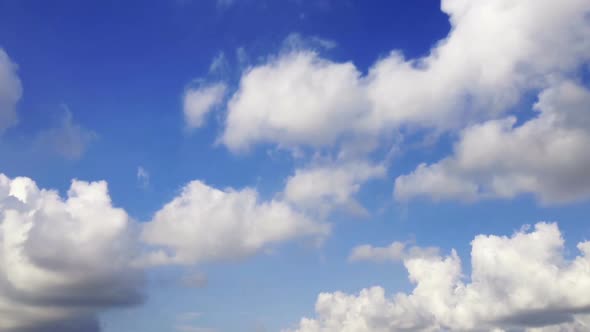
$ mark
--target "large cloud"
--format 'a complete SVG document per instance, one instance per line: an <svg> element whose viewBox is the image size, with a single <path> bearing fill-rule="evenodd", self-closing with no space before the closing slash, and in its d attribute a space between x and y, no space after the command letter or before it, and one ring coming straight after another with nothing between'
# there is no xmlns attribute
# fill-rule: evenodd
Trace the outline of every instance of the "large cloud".
<svg viewBox="0 0 590 332"><path fill-rule="evenodd" d="M524 91L546 87L548 78L555 74L568 75L590 59L590 3L585 0L529 0L515 1L509 0L489 1L443 0L441 9L449 15L452 27L448 37L437 44L426 57L406 60L398 50L375 63L364 77L352 63L336 63L322 58L314 52L299 50L284 54L246 72L242 77L239 88L229 102L225 131L221 139L230 149L240 150L259 142L275 143L281 146L306 145L314 147L331 146L342 140L370 137L400 127L424 127L442 130L460 127L471 122L497 116L516 104Z"/></svg>
<svg viewBox="0 0 590 332"><path fill-rule="evenodd" d="M454 155L431 165L422 164L413 173L396 178L395 195L397 199L403 200L418 196L427 196L437 199L456 199L471 200L489 197L511 198L518 194L525 193L535 194L543 203L558 203L578 200L590 197L590 179L587 174L590 167L590 108L590 90L572 81L561 81L543 91L534 107L538 115L521 125L517 125L517 119L512 116L502 119L489 121L469 127L462 133L461 138L455 147Z"/></svg>
<svg viewBox="0 0 590 332"><path fill-rule="evenodd" d="M278 200L260 201L258 194L254 189L248 188L241 190L228 189L224 190L215 189L199 181L193 181L186 185L179 196L175 198L156 213L153 221L145 225L141 238L148 244L165 249L154 252L144 259L146 264L190 264L212 260L235 259L250 255L268 246L297 237L307 236L322 237L330 231L328 225L315 222L293 208L288 204Z"/></svg>
<svg viewBox="0 0 590 332"><path fill-rule="evenodd" d="M109 307L132 305L141 301L142 273L130 266L135 253L129 217L123 210L112 206L105 182L93 182L73 181L66 199L62 199L56 191L39 189L31 179L25 178L10 179L0 173L0 331L89 331L98 330L97 313Z"/></svg>
<svg viewBox="0 0 590 332"><path fill-rule="evenodd" d="M3 49L0 48L0 134L7 128L13 126L17 121L17 116L15 108L16 104L22 96L22 89L20 80L16 73L17 67L11 60Z"/></svg>
<svg viewBox="0 0 590 332"><path fill-rule="evenodd" d="M386 296L383 288L375 287L362 290L358 295L351 295L340 292L320 294L316 304L317 319L303 318L300 323L298 332L427 331L451 330L456 331L526 330L537 331L540 327L544 331L587 331L587 318L579 315L590 311L590 246L590 242L578 243L580 255L568 260L564 255L564 241L556 224L538 222L533 231L521 230L510 237L478 235L472 242L471 262L472 270L469 282L463 281L461 262L454 250L446 258L434 255L407 255L404 259L404 264L415 287L411 294L399 293L392 297Z"/></svg>
<svg viewBox="0 0 590 332"><path fill-rule="evenodd" d="M57 331L87 332L101 330L96 315L109 308L139 304L142 300L143 274L145 267L164 264L192 264L215 260L235 259L250 255L273 244L304 236L320 239L329 233L329 225L315 222L286 203L278 200L261 201L255 189L232 190L217 190L198 181L190 182L178 196L156 213L152 221L141 224L134 223L123 209L113 207L105 182L87 182L74 180L64 199L54 190L39 189L33 180L23 177L11 179L0 173L0 330L14 332L34 332Z"/></svg>

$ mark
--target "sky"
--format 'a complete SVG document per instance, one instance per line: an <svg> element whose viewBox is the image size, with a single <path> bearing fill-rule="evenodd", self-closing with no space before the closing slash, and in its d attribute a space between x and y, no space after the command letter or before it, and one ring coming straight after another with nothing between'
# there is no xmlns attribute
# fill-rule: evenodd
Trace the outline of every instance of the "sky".
<svg viewBox="0 0 590 332"><path fill-rule="evenodd" d="M434 331L579 332L590 330L590 115L590 3L586 0L369 0L188 0L72 1L0 0L0 331L17 332L275 332L349 332Z"/></svg>

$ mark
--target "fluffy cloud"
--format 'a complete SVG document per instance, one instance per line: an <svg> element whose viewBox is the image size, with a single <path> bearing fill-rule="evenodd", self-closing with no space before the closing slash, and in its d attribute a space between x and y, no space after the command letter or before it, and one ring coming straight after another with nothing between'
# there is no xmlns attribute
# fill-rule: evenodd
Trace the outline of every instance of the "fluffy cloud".
<svg viewBox="0 0 590 332"><path fill-rule="evenodd" d="M327 214L335 208L343 208L354 213L361 214L367 214L366 210L354 199L354 195L359 191L362 184L368 180L375 178L379 178L385 176L385 167L382 165L373 165L363 162L346 162L317 166L313 166L306 168L297 170L294 175L288 178L284 192L285 199L290 202L304 209L317 212L321 215Z"/></svg>
<svg viewBox="0 0 590 332"><path fill-rule="evenodd" d="M87 182L74 180L64 199L54 190L39 189L32 179L21 177L12 179L0 174L0 330L12 332L31 332L60 331L85 332L101 330L96 316L102 311L113 307L135 305L143 300L143 271L148 266L164 264L191 264L207 261L240 258L254 253L268 246L297 237L311 236L319 239L328 234L329 225L314 222L284 202L274 200L261 202L256 191L252 189L221 191L197 181L189 183L178 196L156 213L152 221L141 224L134 223L123 209L113 207L105 182ZM207 279L204 275L196 274L182 281L187 284L203 286Z"/></svg>
<svg viewBox="0 0 590 332"><path fill-rule="evenodd" d="M112 206L105 182L93 182L73 181L66 199L62 199L56 191L39 189L31 179L25 178L10 179L0 173L0 331L93 331L98 330L97 313L109 307L131 305L141 301L142 272L129 267L135 253L129 217L123 210Z"/></svg>
<svg viewBox="0 0 590 332"><path fill-rule="evenodd" d="M142 234L142 240L151 245L165 248L152 253L144 259L146 264L189 264L211 260L234 259L250 255L271 244L302 236L325 236L329 231L328 225L314 222L284 202L275 200L260 202L257 191L249 188L238 190L228 189L223 191L211 187L199 181L193 181L186 185L179 196L175 198L156 213L153 221L145 225Z"/></svg>
<svg viewBox="0 0 590 332"><path fill-rule="evenodd" d="M253 68L242 77L239 89L229 102L226 129L221 140L232 150L246 149L251 143L264 141L275 142L285 146L289 146L302 143L317 146L334 144L341 132L358 122L368 107L368 101L358 80L360 74L352 63L336 63L320 58L317 53L309 51L288 53L263 65Z"/></svg>
<svg viewBox="0 0 590 332"><path fill-rule="evenodd" d="M221 140L232 150L244 149L257 142L272 142L280 146L305 145L316 147L333 145L341 140L364 139L400 127L423 127L441 130L459 128L474 121L496 117L515 105L523 92L545 88L553 75L568 75L588 61L590 56L590 23L587 19L590 9L590 3L585 0L568 0L557 2L551 0L495 1L442 0L442 10L449 16L452 27L448 36L433 47L429 55L418 59L405 59L398 50L375 63L364 77L351 62L338 63L323 59L311 51L297 50L282 55L248 71L242 77L239 89L229 101L225 132Z"/></svg>
<svg viewBox="0 0 590 332"><path fill-rule="evenodd" d="M218 83L216 84L208 85L195 88L190 88L185 91L183 102L183 110L186 124L188 128L192 129L201 127L204 123L206 115L216 107L220 105L223 101L227 87L224 83Z"/></svg>
<svg viewBox="0 0 590 332"><path fill-rule="evenodd" d="M0 48L0 134L6 129L16 124L17 120L17 116L15 108L16 104L20 99L22 94L22 89L19 77L17 75L17 66L13 63L4 50Z"/></svg>
<svg viewBox="0 0 590 332"><path fill-rule="evenodd" d="M573 201L590 197L590 180L587 175L590 164L590 154L587 149L590 144L590 90L570 81L561 81L543 91L534 107L538 115L521 125L517 125L517 119L512 116L475 125L466 128L454 149L454 155L431 165L420 165L413 173L396 178L395 196L402 201L417 196L427 196L437 199L456 199L471 200L489 197L511 198L522 193L532 193L545 203L559 203Z"/></svg>
<svg viewBox="0 0 590 332"><path fill-rule="evenodd" d="M590 251L590 242L578 243L580 255L570 260L564 256L564 241L556 224L538 222L533 231L521 230L510 236L479 235L472 242L471 262L472 270L469 282L463 281L461 262L454 250L446 257L427 255L407 255L403 260L411 281L416 286L411 294L399 293L392 297L386 296L384 288L378 287L364 289L357 296L339 292L320 294L316 304L317 319L302 318L297 332L396 331L438 331L442 330L479 331L527 330L532 331L585 331L588 327L586 317L579 315L590 311Z"/></svg>

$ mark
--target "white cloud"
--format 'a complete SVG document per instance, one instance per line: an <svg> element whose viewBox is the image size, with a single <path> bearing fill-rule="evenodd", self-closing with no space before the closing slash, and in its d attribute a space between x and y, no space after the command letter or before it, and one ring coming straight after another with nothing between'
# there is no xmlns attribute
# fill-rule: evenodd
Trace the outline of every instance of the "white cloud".
<svg viewBox="0 0 590 332"><path fill-rule="evenodd" d="M185 91L183 102L183 109L185 121L187 128L192 129L201 127L204 123L206 115L223 102L227 87L223 82L194 88L190 88Z"/></svg>
<svg viewBox="0 0 590 332"><path fill-rule="evenodd" d="M99 329L96 317L98 312L110 307L138 304L141 300L142 272L129 267L135 252L129 217L123 210L112 206L105 182L93 182L73 181L66 199L62 199L56 191L39 189L30 178L20 178L10 179L0 173L0 331L41 332L54 330L67 331L94 331Z"/></svg>
<svg viewBox="0 0 590 332"><path fill-rule="evenodd" d="M244 73L238 90L229 101L225 132L220 140L233 150L243 150L258 142L276 143L280 146L308 145L314 147L331 146L343 140L357 139L364 140L400 127L423 127L441 130L460 128L475 121L496 117L514 106L523 92L545 88L553 75L569 75L590 59L590 24L586 17L590 12L590 3L585 0L567 0L556 2L552 0L488 1L443 0L441 9L449 15L452 27L448 37L437 44L425 58L407 59L397 50L375 63L364 77L351 62L338 63L323 59L313 52L297 50L275 58Z"/></svg>
<svg viewBox="0 0 590 332"><path fill-rule="evenodd" d="M150 182L150 174L144 167L140 166L137 168L137 172L136 174L137 180L141 188L146 188L149 186Z"/></svg>
<svg viewBox="0 0 590 332"><path fill-rule="evenodd" d="M329 225L312 221L286 203L275 200L261 202L256 191L248 188L240 191L229 189L222 191L196 181L189 183L178 196L155 214L153 221L139 224L132 221L124 209L113 207L105 181L95 182L73 181L65 199L57 191L38 188L33 180L23 177L11 179L0 173L0 330L12 332L44 332L48 331L83 332L100 331L97 315L107 309L138 304L143 300L143 274L146 267L164 264L192 264L215 260L235 259L251 255L269 246L298 237L321 239L329 233ZM180 281L188 287L205 287L208 278L202 273L187 274Z"/></svg>
<svg viewBox="0 0 590 332"><path fill-rule="evenodd" d="M226 129L221 139L231 150L246 150L252 143L264 141L275 142L284 146L290 146L302 143L317 146L327 145L335 143L341 133L357 122L368 106L358 79L360 74L352 63L335 63L319 58L315 52L303 52L289 53L268 63L251 69L242 77L239 89L229 102L226 123Z"/></svg>
<svg viewBox="0 0 590 332"><path fill-rule="evenodd" d="M88 148L89 145L99 137L95 132L85 128L79 124L74 122L72 112L66 107L64 107L64 112L62 117L58 126L43 130L38 134L37 141L37 146L51 150L65 158L73 160L81 158Z"/></svg>
<svg viewBox="0 0 590 332"><path fill-rule="evenodd" d="M190 264L207 261L239 258L251 255L267 246L298 237L306 236L321 237L327 234L329 230L328 225L314 222L285 203L277 200L261 202L256 191L250 188L240 190L228 189L223 191L211 187L199 181L192 181L184 187L180 195L167 204L155 214L153 220L145 225L142 234L143 241L153 246L164 248L144 258L146 264Z"/></svg>
<svg viewBox="0 0 590 332"><path fill-rule="evenodd" d="M210 65L209 69L209 73L211 74L226 75L229 70L229 64L224 52L219 52L213 59Z"/></svg>
<svg viewBox="0 0 590 332"><path fill-rule="evenodd" d="M320 294L316 304L317 319L302 318L297 332L426 331L452 330L457 331L490 331L519 330L536 331L532 328L541 328L545 331L585 331L588 327L582 314L590 311L590 247L590 242L578 243L580 255L568 260L564 255L564 241L556 224L539 222L532 231L521 230L510 237L478 235L472 242L471 264L472 268L471 276L468 282L463 281L461 262L454 250L446 257L427 255L406 255L403 259L411 281L416 286L411 294L398 293L394 296L386 296L384 288L374 287L362 290L358 295L351 295L340 292Z"/></svg>
<svg viewBox="0 0 590 332"><path fill-rule="evenodd" d="M17 102L19 101L22 95L22 88L20 80L17 74L17 65L13 63L4 50L0 48L0 134L6 129L16 124L17 122L17 115L15 107Z"/></svg>
<svg viewBox="0 0 590 332"><path fill-rule="evenodd" d="M305 37L298 33L290 33L285 39L282 46L283 50L289 52L301 50L311 50L332 49L338 46L335 41L321 38L316 36L309 37Z"/></svg>
<svg viewBox="0 0 590 332"><path fill-rule="evenodd" d="M457 199L470 200L492 197L510 198L523 193L532 193L545 203L560 203L578 200L590 197L590 180L587 175L590 168L590 154L587 149L590 144L590 90L570 81L560 81L543 91L534 107L539 114L521 125L517 125L515 117L510 116L503 119L489 121L469 127L464 130L459 141L454 147L454 155L431 165L420 165L413 173L396 178L395 195L398 200L405 200L417 196L427 196L437 199Z"/></svg>
<svg viewBox="0 0 590 332"><path fill-rule="evenodd" d="M362 184L371 179L385 176L385 167L382 165L373 165L363 162L352 162L344 162L332 163L325 165L318 165L296 170L295 174L287 179L284 195L286 200L304 209L317 212L321 215L325 215L336 208L343 208L351 212L358 214L365 214L368 212L354 199L354 195L359 191Z"/></svg>
<svg viewBox="0 0 590 332"><path fill-rule="evenodd" d="M377 247L367 244L358 246L353 249L349 257L349 261L354 262L365 261L380 262L395 262L417 257L434 257L439 255L439 249L435 247L430 247L424 248L417 246L410 246L406 243L400 242L394 242L386 247Z"/></svg>

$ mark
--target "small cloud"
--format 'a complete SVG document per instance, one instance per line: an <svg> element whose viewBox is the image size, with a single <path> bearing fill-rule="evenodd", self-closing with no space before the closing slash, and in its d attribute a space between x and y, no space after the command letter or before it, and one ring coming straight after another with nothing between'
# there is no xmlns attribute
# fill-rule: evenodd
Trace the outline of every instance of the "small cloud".
<svg viewBox="0 0 590 332"><path fill-rule="evenodd" d="M330 50L335 48L339 45L335 41L318 37L317 36L305 37L298 33L292 33L287 36L283 42L283 49L289 52L299 50L305 49L322 50Z"/></svg>
<svg viewBox="0 0 590 332"><path fill-rule="evenodd" d="M250 61L249 58L249 56L245 48L244 47L240 47L236 49L236 59L240 68L243 68L247 66Z"/></svg>
<svg viewBox="0 0 590 332"><path fill-rule="evenodd" d="M188 129L193 129L201 127L205 121L205 116L210 112L223 103L227 89L227 85L223 83L215 83L217 84L206 85L193 88L188 88L185 92L183 100L183 111L186 125Z"/></svg>
<svg viewBox="0 0 590 332"><path fill-rule="evenodd" d="M199 272L191 274L187 275L186 275L181 279L181 283L184 287L193 288L202 288L206 287L208 283L208 279L206 275L203 273Z"/></svg>
<svg viewBox="0 0 590 332"><path fill-rule="evenodd" d="M229 64L224 52L220 51L213 59L210 65L209 69L209 73L211 74L226 75L229 70Z"/></svg>
<svg viewBox="0 0 590 332"><path fill-rule="evenodd" d="M140 165L137 169L137 181L140 187L144 189L148 187L150 183L150 175L148 171Z"/></svg>
<svg viewBox="0 0 590 332"><path fill-rule="evenodd" d="M203 313L199 312L184 312L186 313L182 313L177 316L177 321L184 321L184 322L188 321L192 321L201 317Z"/></svg>
<svg viewBox="0 0 590 332"><path fill-rule="evenodd" d="M41 148L50 150L68 159L73 160L80 159L87 149L90 143L97 139L98 135L93 131L83 127L79 124L74 122L73 115L67 106L63 105L64 112L57 127L50 128L40 132L36 140L36 145Z"/></svg>
<svg viewBox="0 0 590 332"><path fill-rule="evenodd" d="M218 8L222 9L226 9L230 7L234 4L235 1L233 0L217 0L217 4Z"/></svg>

